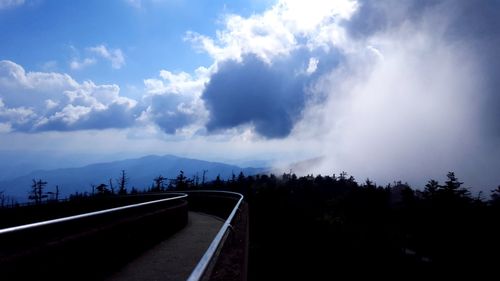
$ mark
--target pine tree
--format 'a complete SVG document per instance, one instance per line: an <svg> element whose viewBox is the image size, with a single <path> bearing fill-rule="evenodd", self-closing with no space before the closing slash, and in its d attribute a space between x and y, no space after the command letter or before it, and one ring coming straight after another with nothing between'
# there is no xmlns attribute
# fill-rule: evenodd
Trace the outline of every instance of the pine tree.
<svg viewBox="0 0 500 281"><path fill-rule="evenodd" d="M439 182L435 180L432 179L428 181L428 182L425 186L424 193L424 197L427 199L431 199L435 197L440 187Z"/></svg>
<svg viewBox="0 0 500 281"><path fill-rule="evenodd" d="M446 198L463 198L468 196L470 192L466 189L460 186L464 183L457 180L459 179L455 176L454 172L449 172L447 175L448 180L446 181L444 185L440 187L439 192L443 194Z"/></svg>

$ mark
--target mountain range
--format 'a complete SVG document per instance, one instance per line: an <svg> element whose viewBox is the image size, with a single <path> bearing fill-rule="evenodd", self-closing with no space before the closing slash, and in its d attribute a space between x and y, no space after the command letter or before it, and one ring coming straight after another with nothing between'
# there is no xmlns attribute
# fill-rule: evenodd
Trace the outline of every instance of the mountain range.
<svg viewBox="0 0 500 281"><path fill-rule="evenodd" d="M231 165L217 162L212 162L169 155L159 156L151 155L144 157L104 163L98 163L76 168L68 168L49 170L40 170L34 171L22 176L0 181L0 190L19 201L25 201L31 188L33 178L36 180L41 179L47 182L46 191L55 191L57 185L59 188L61 196L64 197L77 192L91 192L92 185L109 184L110 179L116 186L118 178L121 176L121 171L124 170L128 179L127 188L135 187L140 190L151 186L154 178L160 175L168 179L175 179L182 169L186 177L191 178L198 176L201 183L204 170L205 172L206 181L214 180L218 175L222 179L227 179L231 178L233 173L237 176L241 171L246 175L252 175L266 171L264 168L242 168L235 165Z"/></svg>

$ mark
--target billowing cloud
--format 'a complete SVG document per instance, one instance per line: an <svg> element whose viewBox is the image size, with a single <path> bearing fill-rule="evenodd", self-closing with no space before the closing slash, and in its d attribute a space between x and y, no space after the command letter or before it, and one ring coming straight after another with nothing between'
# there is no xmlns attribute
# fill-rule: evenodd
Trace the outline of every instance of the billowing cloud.
<svg viewBox="0 0 500 281"><path fill-rule="evenodd" d="M323 162L302 172L328 172L339 169L388 181L398 178L413 180L445 174L446 170L455 170L474 182L478 182L477 167L481 167L488 177L484 182L492 182L493 168L499 165L500 106L499 83L500 57L496 49L500 42L500 3L493 1L341 1L315 2L302 5L300 1L281 1L266 11L246 17L226 15L223 27L214 38L188 31L186 38L199 50L207 52L214 60L213 71L201 97L208 112L206 128L211 132L250 125L256 133L269 138L315 139L318 143L315 156L323 156Z"/></svg>
<svg viewBox="0 0 500 281"><path fill-rule="evenodd" d="M321 156L322 162L307 166L303 173L328 173L340 170L386 182L399 179L414 181L442 175L453 169L469 183L500 182L495 167L500 166L500 101L499 88L500 56L497 49L500 44L500 3L496 1L439 0L419 1L357 1L351 0L319 1L281 0L267 10L246 17L234 14L223 15L219 29L213 37L188 30L184 37L198 51L207 53L213 60L211 65L197 69L194 73L162 70L158 76L144 80L144 96L138 102L121 96L117 85L96 85L91 82L77 82L66 74L47 72L25 72L22 66L4 60L0 65L0 131L72 130L94 128L120 128L140 124L145 128L155 127L167 134L207 138L229 135L234 147L237 139L246 144L259 144L259 150L268 145L285 150L288 143L294 155L304 155L301 150L311 157ZM86 49L86 57L107 60L117 69L126 64L122 51L101 45ZM85 65L85 60L77 59L74 69ZM139 7L143 1L129 1Z"/></svg>
<svg viewBox="0 0 500 281"><path fill-rule="evenodd" d="M50 130L62 131L67 130L118 128L129 127L134 123L138 109L136 101L119 95L119 87L115 85L97 85L90 81L79 83L66 74L39 72L27 72L19 65L10 61L0 61L0 121L14 131L21 131L32 132Z"/></svg>
<svg viewBox="0 0 500 281"><path fill-rule="evenodd" d="M114 69L119 69L125 65L125 59L123 53L120 49L109 49L104 45L100 45L88 48L89 51L109 61Z"/></svg>
<svg viewBox="0 0 500 281"><path fill-rule="evenodd" d="M193 76L184 72L175 73L164 70L159 73L162 79L152 78L144 80L146 95L143 100L149 106L139 119L152 121L169 134L178 134L181 129L194 133L206 131L217 134L224 134L240 127L250 127L256 133L267 138L282 138L288 136L296 123L301 117L302 111L308 102L318 98L308 96L308 89L314 80L337 64L339 59L339 49L335 44L342 45L345 41L345 32L339 23L348 18L355 12L357 4L353 1L341 0L334 3L314 0L312 4L305 5L300 1L280 1L270 9L261 14L255 14L247 18L234 14L224 16L224 29L218 31L215 39L191 31L187 32L185 39L192 42L198 50L206 52L215 60L209 68L199 68Z"/></svg>
<svg viewBox="0 0 500 281"><path fill-rule="evenodd" d="M299 119L305 106L313 97L308 96L308 87L320 74L337 65L339 58L339 52L345 44L345 33L343 27L338 24L347 19L355 12L357 4L351 1L324 2L314 1L306 5L300 1L279 1L275 6L261 14L255 14L247 18L232 14L225 17L225 29L218 31L215 39L189 31L185 37L214 58L215 71L205 89L202 97L209 112L209 119L206 125L208 131L217 131L250 124L259 135L269 138L280 138L288 136Z"/></svg>
<svg viewBox="0 0 500 281"><path fill-rule="evenodd" d="M224 61L230 59L240 60L245 54L253 54L266 62L271 62L274 57L288 55L293 51L303 46L314 48L320 46L327 48L333 43L339 45L343 44L345 39L343 28L337 24L342 21L349 18L356 10L356 2L347 0L331 1L316 0L307 2L296 0L280 1L270 9L260 14L255 14L247 18L232 14L226 15L224 20L225 28L216 32L216 38L211 38L192 31L187 33L186 40L192 41L199 49L205 51L217 61Z"/></svg>
<svg viewBox="0 0 500 281"><path fill-rule="evenodd" d="M143 99L143 103L149 105L140 119L151 121L162 129L165 133L170 134L180 133L184 129L188 135L192 134L203 127L203 123L206 118L207 113L200 98L202 92L210 74L210 70L201 66L195 72L194 76L184 72L174 73L164 70L160 71L160 78L151 78L144 81L146 93Z"/></svg>
<svg viewBox="0 0 500 281"><path fill-rule="evenodd" d="M357 48L346 54L342 64L318 80L314 88L316 92L328 97L324 104L311 106L297 127L297 133L303 137L317 137L321 144L318 154L324 156L322 164L310 166L306 172L328 172L332 170L346 170L360 176L367 176L387 182L393 179L403 179L422 184L424 180L433 177L438 179L449 170L454 170L468 182L480 189L500 181L495 169L500 163L499 129L500 114L498 110L500 103L498 79L494 78L500 70L500 61L494 46L498 45L500 36L499 22L500 10L493 7L495 3L471 3L467 1L396 2L392 3L365 1L360 4L360 8L350 21L344 22L352 42L357 42Z"/></svg>

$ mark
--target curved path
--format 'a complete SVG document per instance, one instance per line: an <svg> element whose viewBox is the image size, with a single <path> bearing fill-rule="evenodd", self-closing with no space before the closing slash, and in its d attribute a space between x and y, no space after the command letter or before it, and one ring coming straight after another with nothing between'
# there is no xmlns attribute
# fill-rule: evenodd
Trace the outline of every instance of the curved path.
<svg viewBox="0 0 500 281"><path fill-rule="evenodd" d="M139 280L186 280L189 276L199 261L222 226L224 221L216 217L201 213L189 212L188 224L181 230L175 234L141 255L127 265L120 271L113 275L108 280L118 281Z"/></svg>

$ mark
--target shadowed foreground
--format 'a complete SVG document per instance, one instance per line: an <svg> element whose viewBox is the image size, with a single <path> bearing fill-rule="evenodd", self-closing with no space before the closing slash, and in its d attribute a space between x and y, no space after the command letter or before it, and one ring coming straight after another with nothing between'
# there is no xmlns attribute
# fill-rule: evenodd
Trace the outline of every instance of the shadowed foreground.
<svg viewBox="0 0 500 281"><path fill-rule="evenodd" d="M188 224L181 230L175 234L141 255L107 280L186 280L208 247L222 225L223 221L215 217L201 213L189 212L189 217Z"/></svg>

